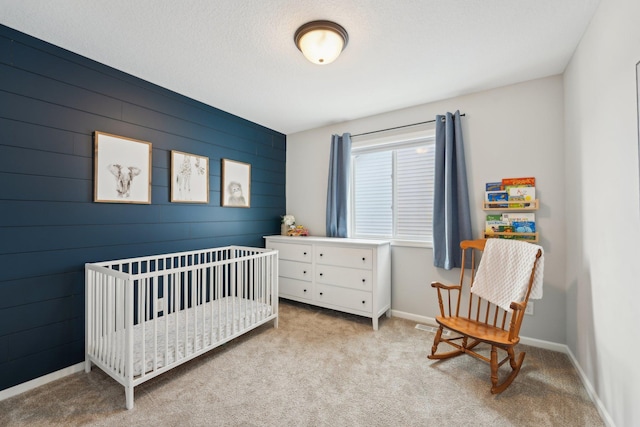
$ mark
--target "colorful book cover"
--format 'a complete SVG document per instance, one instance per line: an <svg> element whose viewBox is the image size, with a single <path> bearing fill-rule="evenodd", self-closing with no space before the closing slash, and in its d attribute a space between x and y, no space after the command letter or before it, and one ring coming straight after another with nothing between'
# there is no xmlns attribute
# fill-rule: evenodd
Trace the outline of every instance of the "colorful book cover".
<svg viewBox="0 0 640 427"><path fill-rule="evenodd" d="M501 191L503 190L502 183L500 182L488 182L490 183L486 183L485 187L486 191Z"/></svg>
<svg viewBox="0 0 640 427"><path fill-rule="evenodd" d="M520 212L516 213L503 213L501 216L503 220L509 223L524 221L531 222L535 223L535 213L531 212Z"/></svg>
<svg viewBox="0 0 640 427"><path fill-rule="evenodd" d="M496 201L507 201L508 199L508 193L504 191L486 191L485 194L485 201L491 202Z"/></svg>
<svg viewBox="0 0 640 427"><path fill-rule="evenodd" d="M508 201L508 193L501 191L494 191L490 192L485 192L485 202L491 202ZM504 204L490 203L489 206L491 208L507 208L509 204Z"/></svg>
<svg viewBox="0 0 640 427"><path fill-rule="evenodd" d="M507 186L504 190L508 192L510 201L514 200L518 200L529 201L535 200L536 196L535 195L535 187L521 186Z"/></svg>
<svg viewBox="0 0 640 427"><path fill-rule="evenodd" d="M509 222L505 221L501 219L501 215L488 215L485 224L485 233L494 233L500 231L500 227L509 226ZM490 220L489 217L493 217Z"/></svg>
<svg viewBox="0 0 640 427"><path fill-rule="evenodd" d="M514 231L518 233L533 233L536 231L535 222L527 221L514 221L511 223L511 227L512 225Z"/></svg>
<svg viewBox="0 0 640 427"><path fill-rule="evenodd" d="M502 181L502 186L522 185L535 187L535 177L525 177L521 178L503 178Z"/></svg>
<svg viewBox="0 0 640 427"><path fill-rule="evenodd" d="M508 236L517 240L534 241L536 240L536 236L534 235L519 235L515 234L512 236Z"/></svg>

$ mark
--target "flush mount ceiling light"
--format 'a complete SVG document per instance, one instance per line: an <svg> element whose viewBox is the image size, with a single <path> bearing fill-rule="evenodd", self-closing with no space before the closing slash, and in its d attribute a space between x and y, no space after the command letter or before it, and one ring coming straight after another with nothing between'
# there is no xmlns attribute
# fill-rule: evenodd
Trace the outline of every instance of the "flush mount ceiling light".
<svg viewBox="0 0 640 427"><path fill-rule="evenodd" d="M338 24L330 21L322 20L307 23L303 25L295 31L294 40L296 45L306 58L313 63L323 65L331 63L337 58L348 43L348 34L344 28Z"/></svg>

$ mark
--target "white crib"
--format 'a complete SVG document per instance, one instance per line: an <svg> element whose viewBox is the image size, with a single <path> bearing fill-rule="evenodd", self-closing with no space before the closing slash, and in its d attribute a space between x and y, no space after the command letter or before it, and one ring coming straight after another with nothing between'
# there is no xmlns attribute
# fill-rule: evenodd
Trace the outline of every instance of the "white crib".
<svg viewBox="0 0 640 427"><path fill-rule="evenodd" d="M134 404L134 387L243 334L271 320L277 328L278 314L278 290L277 251L259 248L231 246L220 248L85 264L86 300L86 348L85 371L89 372L93 363L125 387L126 407L131 410Z"/></svg>

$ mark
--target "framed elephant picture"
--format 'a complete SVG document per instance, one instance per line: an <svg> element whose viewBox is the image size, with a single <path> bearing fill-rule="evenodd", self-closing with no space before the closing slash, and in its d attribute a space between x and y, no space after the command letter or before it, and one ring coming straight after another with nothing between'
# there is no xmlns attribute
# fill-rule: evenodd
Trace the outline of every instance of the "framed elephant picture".
<svg viewBox="0 0 640 427"><path fill-rule="evenodd" d="M94 135L94 202L151 204L151 169L152 143L96 131Z"/></svg>

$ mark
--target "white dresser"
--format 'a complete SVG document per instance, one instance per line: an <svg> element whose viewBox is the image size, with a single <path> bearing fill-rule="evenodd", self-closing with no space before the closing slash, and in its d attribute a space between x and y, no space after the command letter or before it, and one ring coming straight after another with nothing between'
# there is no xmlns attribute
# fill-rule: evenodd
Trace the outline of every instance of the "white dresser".
<svg viewBox="0 0 640 427"><path fill-rule="evenodd" d="M265 236L266 248L279 250L279 297L371 318L374 330L378 330L378 318L385 313L389 316L391 304L391 266L389 241L317 237Z"/></svg>

